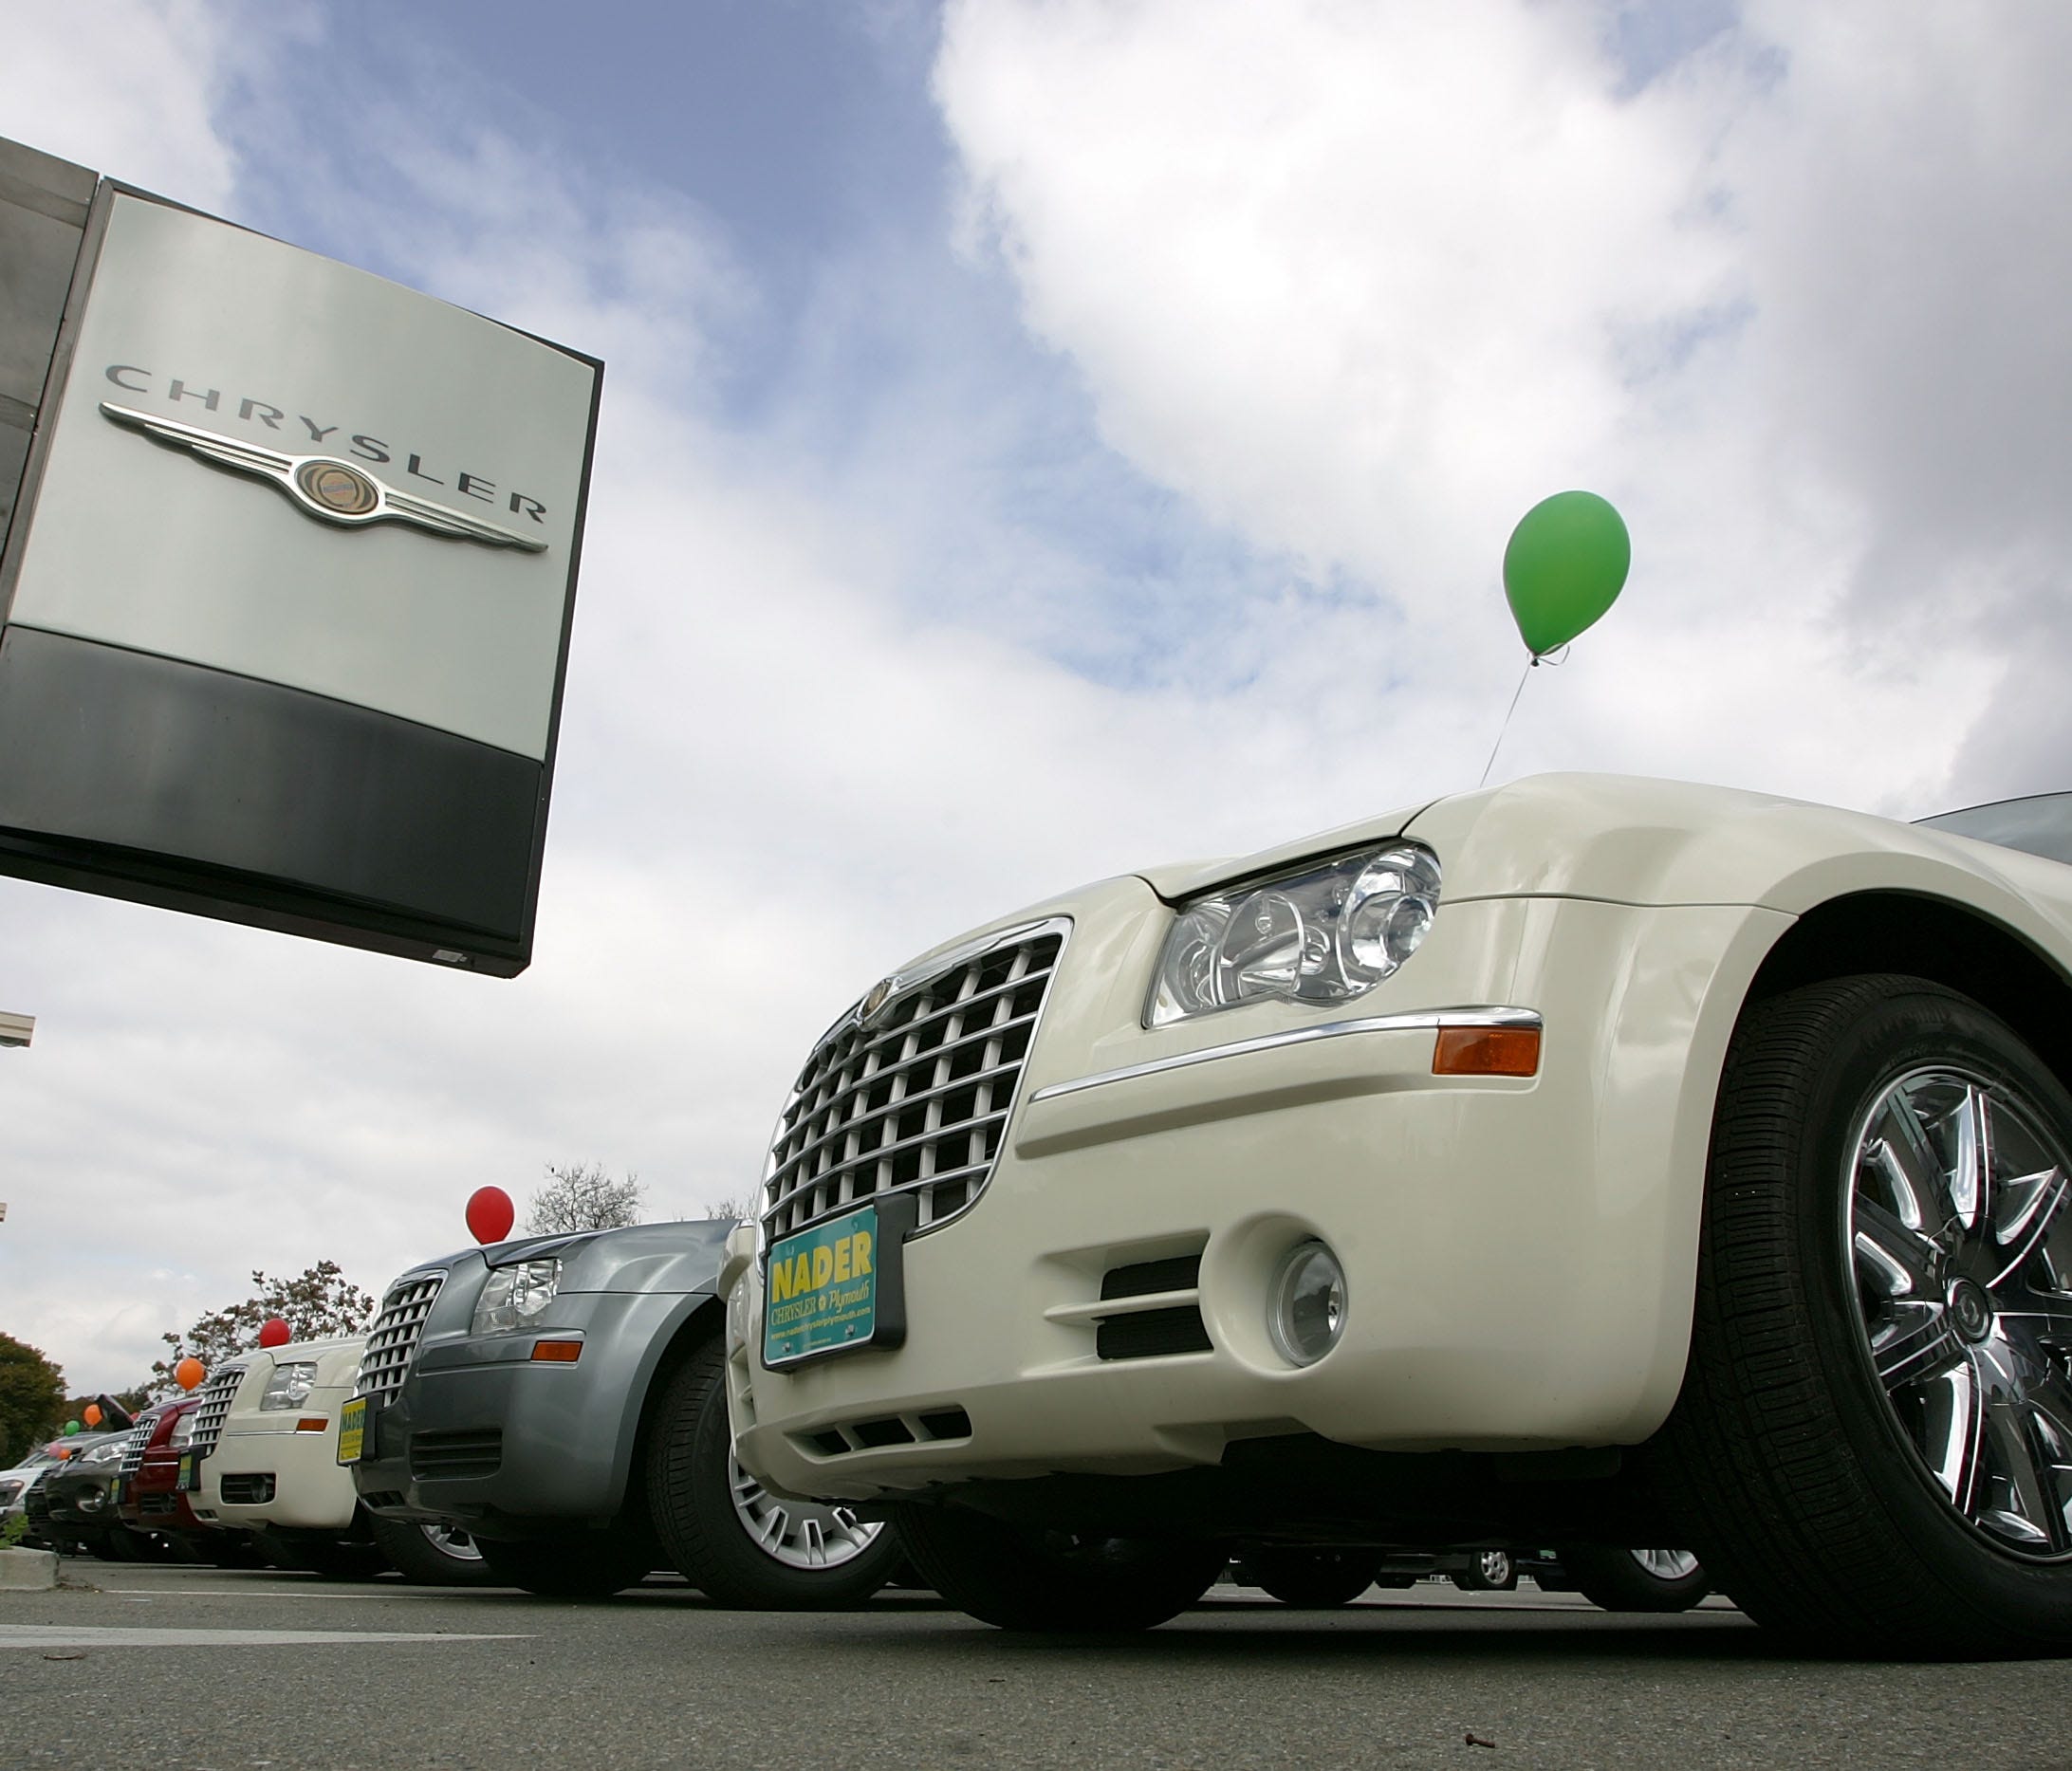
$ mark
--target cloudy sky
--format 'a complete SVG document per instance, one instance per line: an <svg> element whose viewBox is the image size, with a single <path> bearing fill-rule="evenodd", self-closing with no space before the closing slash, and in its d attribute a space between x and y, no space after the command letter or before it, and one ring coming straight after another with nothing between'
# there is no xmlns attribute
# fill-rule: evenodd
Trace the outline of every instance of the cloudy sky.
<svg viewBox="0 0 2072 1771"><path fill-rule="evenodd" d="M1494 770L1618 769L1748 785L1904 816L2068 784L2072 395L2072 9L2045 0L1955 8L1927 0L443 0L445 4L0 0L0 133L600 356L608 366L533 968L505 983L0 879L0 1006L38 1017L35 1046L0 1057L0 1327L46 1349L79 1389L137 1382L165 1332L246 1294L245 1277L336 1258L366 1288L462 1242L466 1194L492 1181L524 1200L550 1161L638 1171L657 1215L692 1215L751 1188L786 1085L820 1027L873 979L963 927L1088 878L1160 860L1242 852L1477 780L1525 662L1497 580L1509 526L1542 495L1587 486L1619 505L1635 536L1633 578L1605 622L1527 682Z"/></svg>

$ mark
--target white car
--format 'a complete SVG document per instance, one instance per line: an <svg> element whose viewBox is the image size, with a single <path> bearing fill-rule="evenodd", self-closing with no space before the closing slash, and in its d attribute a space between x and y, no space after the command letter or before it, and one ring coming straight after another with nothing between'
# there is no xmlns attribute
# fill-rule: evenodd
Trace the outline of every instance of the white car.
<svg viewBox="0 0 2072 1771"><path fill-rule="evenodd" d="M0 1471L0 1523L25 1512L28 1492L48 1472L65 1461L47 1446L39 1446L16 1467Z"/></svg>
<svg viewBox="0 0 2072 1771"><path fill-rule="evenodd" d="M1151 871L1087 888L941 946L871 989L816 1045L781 1116L755 1227L728 1249L730 1395L741 1463L775 1491L865 1504L898 1521L921 1574L964 1610L1008 1628L1144 1627L1192 1603L1232 1553L1452 1550L1524 1542L1689 1546L1714 1584L1765 1624L1827 1647L1955 1655L2072 1650L2072 795L1905 824L1772 797L1646 779L1542 776L1400 811L1241 861Z"/></svg>
<svg viewBox="0 0 2072 1771"><path fill-rule="evenodd" d="M411 1578L436 1584L474 1584L488 1578L479 1555L464 1533L379 1522L361 1509L351 1468L339 1463L340 1411L357 1381L364 1337L293 1342L220 1364L201 1391L193 1441L199 1489L192 1502L196 1515L221 1525L255 1531L277 1559L330 1577L368 1576L391 1562Z"/></svg>

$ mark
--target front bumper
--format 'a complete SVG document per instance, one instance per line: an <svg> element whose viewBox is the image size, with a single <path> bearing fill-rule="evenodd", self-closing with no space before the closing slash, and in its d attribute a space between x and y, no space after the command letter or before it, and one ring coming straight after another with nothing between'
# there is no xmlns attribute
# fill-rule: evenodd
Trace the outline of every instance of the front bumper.
<svg viewBox="0 0 2072 1771"><path fill-rule="evenodd" d="M404 1383L368 1410L365 1453L350 1473L361 1501L386 1518L502 1526L508 1535L610 1521L622 1505L638 1393L636 1387L694 1300L679 1293L564 1293L539 1324L521 1332L476 1337L465 1332L480 1283L442 1295ZM582 1340L583 1353L570 1364L534 1361L530 1350L542 1338Z"/></svg>
<svg viewBox="0 0 2072 1771"><path fill-rule="evenodd" d="M195 1517L188 1493L178 1488L178 1454L147 1455L139 1469L123 1477L119 1509L120 1522L142 1532L203 1532L215 1528L211 1522Z"/></svg>
<svg viewBox="0 0 2072 1771"><path fill-rule="evenodd" d="M316 1388L292 1410L236 1412L227 1418L215 1446L202 1465L202 1488L193 1501L196 1514L215 1523L241 1528L269 1527L343 1531L351 1525L358 1498L352 1473L337 1464L339 1411L350 1392L342 1388ZM297 1420L321 1418L326 1423L322 1430L297 1431ZM271 1489L268 1499L228 1498L228 1494L250 1498Z"/></svg>
<svg viewBox="0 0 2072 1771"><path fill-rule="evenodd" d="M863 1501L942 1484L1065 1473L1128 1475L1217 1464L1230 1443L1300 1433L1379 1450L1530 1450L1637 1443L1667 1415L1684 1370L1710 1100L1726 1035L1700 1016L1721 969L1750 971L1785 918L1741 906L1651 908L1553 898L1491 898L1449 904L1417 957L1346 1012L1264 1005L1151 1033L1139 1025L1144 983L1168 919L1156 901L1110 887L1082 908L993 1176L973 1207L904 1246L906 1341L772 1373L761 1364L763 1270L746 1263L728 1296L730 1398L742 1463L780 1492ZM1346 1328L1337 1348L1313 1367L1292 1368L1270 1344L1265 1299L1281 1256L1312 1236L1331 1246L1347 1273ZM1521 1079L1434 1076L1432 1030L1389 1023L1461 1004L1514 1005L1545 1020L1540 1074ZM1102 1357L1100 1324L1119 1315L1101 1289L1115 1270L1199 1257L1198 1281L1160 1304L1198 1308L1208 1351ZM1376 1021L1383 1025L1314 1037L1324 1025ZM1158 1068L1214 1047L1224 1056Z"/></svg>

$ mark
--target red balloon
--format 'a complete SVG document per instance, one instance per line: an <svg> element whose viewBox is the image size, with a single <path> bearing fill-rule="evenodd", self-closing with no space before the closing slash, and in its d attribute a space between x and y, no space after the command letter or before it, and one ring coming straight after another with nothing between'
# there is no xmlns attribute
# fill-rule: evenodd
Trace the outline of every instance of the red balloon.
<svg viewBox="0 0 2072 1771"><path fill-rule="evenodd" d="M515 1208L509 1194L494 1185L477 1189L468 1199L465 1214L468 1228L479 1243L487 1245L500 1242L509 1236L515 1220Z"/></svg>
<svg viewBox="0 0 2072 1771"><path fill-rule="evenodd" d="M258 1345L262 1348L271 1348L287 1344L291 1340L292 1335L289 1325L285 1319L277 1317L268 1319L261 1326L258 1336Z"/></svg>

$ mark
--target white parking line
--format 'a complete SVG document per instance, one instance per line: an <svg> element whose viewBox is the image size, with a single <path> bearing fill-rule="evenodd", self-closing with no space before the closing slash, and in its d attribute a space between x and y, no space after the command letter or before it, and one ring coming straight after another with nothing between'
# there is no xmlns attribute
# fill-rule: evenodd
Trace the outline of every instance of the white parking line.
<svg viewBox="0 0 2072 1771"><path fill-rule="evenodd" d="M320 1644L450 1642L531 1639L522 1634L424 1633L376 1632L93 1627L0 1625L0 1649L96 1649L100 1648L196 1646L219 1648Z"/></svg>
<svg viewBox="0 0 2072 1771"><path fill-rule="evenodd" d="M243 1600L259 1598L334 1601L344 1600L454 1599L466 1596L454 1589L395 1589L373 1592L338 1591L322 1587L287 1590L253 1587L222 1587L190 1588L156 1587L141 1589L102 1588L98 1590L112 1596L213 1598Z"/></svg>

